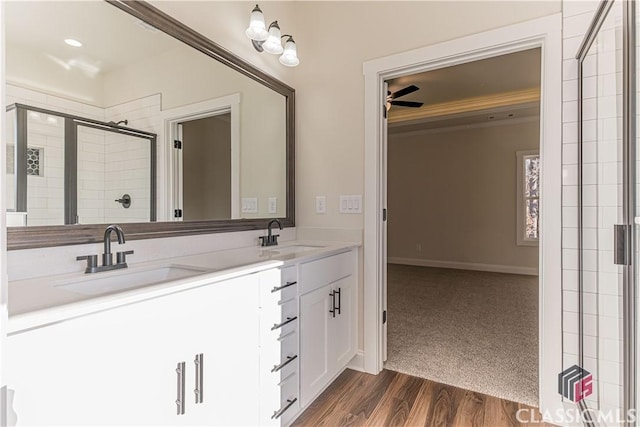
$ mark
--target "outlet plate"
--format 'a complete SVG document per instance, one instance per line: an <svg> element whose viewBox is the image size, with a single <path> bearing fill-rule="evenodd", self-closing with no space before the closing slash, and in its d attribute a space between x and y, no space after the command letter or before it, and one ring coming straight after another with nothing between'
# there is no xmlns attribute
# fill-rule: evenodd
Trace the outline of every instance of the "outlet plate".
<svg viewBox="0 0 640 427"><path fill-rule="evenodd" d="M277 213L277 198L275 197L269 197L268 200L268 212L269 214L273 214Z"/></svg>
<svg viewBox="0 0 640 427"><path fill-rule="evenodd" d="M322 214L326 213L326 197L324 196L316 196L315 201L315 212L318 214Z"/></svg>

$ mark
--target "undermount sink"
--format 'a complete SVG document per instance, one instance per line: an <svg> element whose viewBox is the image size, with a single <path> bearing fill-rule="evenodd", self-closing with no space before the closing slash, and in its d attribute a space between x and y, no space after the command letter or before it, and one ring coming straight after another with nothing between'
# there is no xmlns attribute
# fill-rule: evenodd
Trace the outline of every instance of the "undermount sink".
<svg viewBox="0 0 640 427"><path fill-rule="evenodd" d="M277 246L271 247L265 250L268 254L273 256L278 255L284 255L300 253L313 250L319 249L325 246L313 245L291 245L289 246L281 246L283 247Z"/></svg>
<svg viewBox="0 0 640 427"><path fill-rule="evenodd" d="M213 270L187 266L169 265L160 267L144 269L128 270L125 269L117 272L109 273L97 273L85 276L84 278L53 285L61 289L88 295L97 295L132 289L159 284L171 281L199 275L212 271Z"/></svg>

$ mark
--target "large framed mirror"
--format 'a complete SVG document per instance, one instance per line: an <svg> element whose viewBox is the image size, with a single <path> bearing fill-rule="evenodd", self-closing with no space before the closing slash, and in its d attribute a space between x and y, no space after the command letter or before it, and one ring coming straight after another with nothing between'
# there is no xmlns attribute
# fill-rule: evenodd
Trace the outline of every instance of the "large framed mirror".
<svg viewBox="0 0 640 427"><path fill-rule="evenodd" d="M8 249L16 249L98 242L107 223L121 224L130 239L137 239L244 230L263 229L271 218L279 218L285 227L295 226L294 179L295 158L294 89L261 71L144 1L106 1L98 2L10 2L5 5L6 33L6 177Z"/></svg>

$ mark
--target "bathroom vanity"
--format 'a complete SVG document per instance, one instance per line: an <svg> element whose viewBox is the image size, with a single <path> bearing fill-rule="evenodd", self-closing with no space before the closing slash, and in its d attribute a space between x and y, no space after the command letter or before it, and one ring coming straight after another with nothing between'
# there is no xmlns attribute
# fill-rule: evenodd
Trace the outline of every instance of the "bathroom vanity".
<svg viewBox="0 0 640 427"><path fill-rule="evenodd" d="M235 249L134 265L121 271L92 274L72 274L12 282L7 356L7 379L11 403L9 419L20 425L289 425L348 364L357 350L357 244L308 244L290 243L276 247Z"/></svg>

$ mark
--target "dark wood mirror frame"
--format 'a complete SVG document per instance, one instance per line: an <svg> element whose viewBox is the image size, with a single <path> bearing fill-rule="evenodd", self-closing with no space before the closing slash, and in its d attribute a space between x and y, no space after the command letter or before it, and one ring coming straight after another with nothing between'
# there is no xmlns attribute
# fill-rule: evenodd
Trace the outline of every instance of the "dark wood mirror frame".
<svg viewBox="0 0 640 427"><path fill-rule="evenodd" d="M280 219L284 227L295 227L295 90L287 85L255 67L224 48L183 24L145 1L117 0L104 0L114 6L157 28L165 33L271 89L285 96L286 100L286 217ZM7 227L7 248L11 250L102 242L106 224L86 225L37 226L29 227ZM173 222L127 223L120 224L130 240L167 237L264 229L271 218L249 219Z"/></svg>

